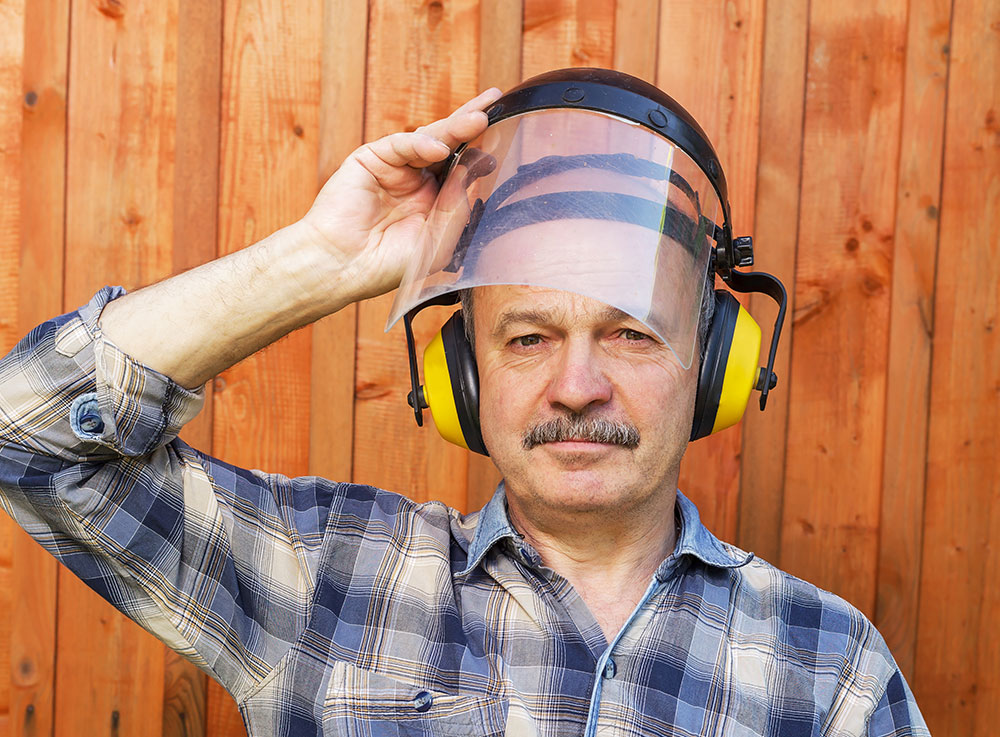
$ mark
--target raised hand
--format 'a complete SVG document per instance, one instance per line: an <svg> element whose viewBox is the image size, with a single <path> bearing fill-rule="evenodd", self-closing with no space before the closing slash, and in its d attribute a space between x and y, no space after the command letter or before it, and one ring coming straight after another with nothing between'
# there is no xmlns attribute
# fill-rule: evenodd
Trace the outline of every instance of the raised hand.
<svg viewBox="0 0 1000 737"><path fill-rule="evenodd" d="M445 160L457 146L481 134L488 124L484 110L502 94L492 87L464 104L447 117L421 127L411 133L395 133L364 145L353 152L323 187L301 222L315 234L316 241L336 259L344 278L351 279L359 297L370 297L389 291L398 285L420 229L437 193L437 182L428 167Z"/></svg>

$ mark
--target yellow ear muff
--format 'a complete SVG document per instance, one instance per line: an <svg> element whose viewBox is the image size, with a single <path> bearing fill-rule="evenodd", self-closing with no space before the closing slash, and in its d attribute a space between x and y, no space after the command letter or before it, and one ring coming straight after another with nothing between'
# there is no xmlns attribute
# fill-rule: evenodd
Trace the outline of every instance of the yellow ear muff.
<svg viewBox="0 0 1000 737"><path fill-rule="evenodd" d="M424 375L423 397L431 411L434 422L441 436L447 440L464 448L468 448L458 415L442 334L438 332L425 350L423 363Z"/></svg>
<svg viewBox="0 0 1000 737"><path fill-rule="evenodd" d="M422 407L430 408L437 430L446 440L476 453L488 455L479 425L479 398L478 375L474 352L466 336L461 311L455 311L430 343L424 353L424 384L419 393Z"/></svg>
<svg viewBox="0 0 1000 737"><path fill-rule="evenodd" d="M761 329L732 294L724 290L715 290L715 310L700 367L691 438L695 440L736 424L743 415L758 375L758 363L761 340Z"/></svg>
<svg viewBox="0 0 1000 737"><path fill-rule="evenodd" d="M726 363L716 417L711 432L713 433L736 424L742 417L748 404L751 392L757 379L761 340L761 328L741 305L739 309Z"/></svg>

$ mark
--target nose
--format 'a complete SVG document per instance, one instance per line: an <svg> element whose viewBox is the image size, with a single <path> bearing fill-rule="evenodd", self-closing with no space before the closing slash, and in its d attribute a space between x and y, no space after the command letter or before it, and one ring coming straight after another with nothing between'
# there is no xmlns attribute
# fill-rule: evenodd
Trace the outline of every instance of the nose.
<svg viewBox="0 0 1000 737"><path fill-rule="evenodd" d="M558 360L554 362L554 373L548 386L547 399L551 406L562 408L574 413L580 413L610 401L612 396L612 386L604 367L596 343L586 339L570 340L563 345Z"/></svg>

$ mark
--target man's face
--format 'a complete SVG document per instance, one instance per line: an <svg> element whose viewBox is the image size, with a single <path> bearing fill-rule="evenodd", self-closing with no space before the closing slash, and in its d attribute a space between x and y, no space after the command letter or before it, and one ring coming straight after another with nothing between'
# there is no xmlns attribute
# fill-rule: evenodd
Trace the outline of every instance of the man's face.
<svg viewBox="0 0 1000 737"><path fill-rule="evenodd" d="M519 286L477 287L474 298L476 350L480 379L480 416L484 440L494 462L505 477L509 496L523 505L557 514L595 512L618 515L640 506L653 495L675 492L679 463L690 434L696 385L696 371L683 369L669 348L639 321L597 300L558 290ZM582 438L574 431L566 435L558 420L574 419L608 421L597 428L620 430L615 443ZM533 443L547 438L541 427L556 441ZM631 447L635 439L628 429L638 431L638 443Z"/></svg>

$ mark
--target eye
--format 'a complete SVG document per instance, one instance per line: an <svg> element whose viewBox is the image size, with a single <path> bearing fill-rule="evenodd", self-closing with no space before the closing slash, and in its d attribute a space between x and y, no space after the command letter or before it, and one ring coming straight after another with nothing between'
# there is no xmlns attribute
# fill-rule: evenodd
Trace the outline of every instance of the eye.
<svg viewBox="0 0 1000 737"><path fill-rule="evenodd" d="M531 334L517 337L513 339L512 343L522 347L528 347L538 345L541 341L541 336L535 334Z"/></svg>
<svg viewBox="0 0 1000 737"><path fill-rule="evenodd" d="M622 332L622 337L629 341L637 342L647 340L649 340L649 336L639 331L632 329L624 329Z"/></svg>

